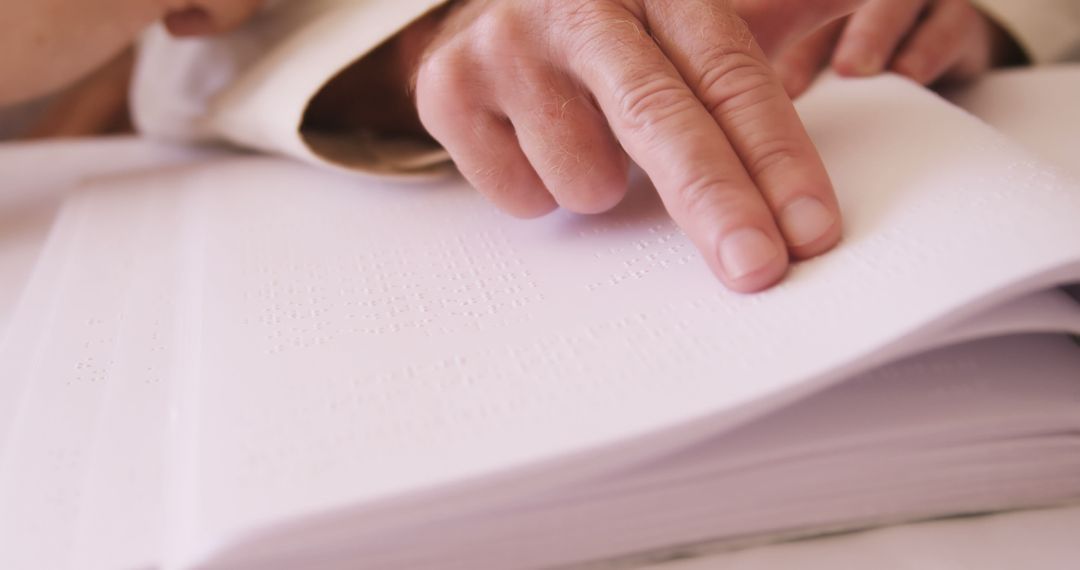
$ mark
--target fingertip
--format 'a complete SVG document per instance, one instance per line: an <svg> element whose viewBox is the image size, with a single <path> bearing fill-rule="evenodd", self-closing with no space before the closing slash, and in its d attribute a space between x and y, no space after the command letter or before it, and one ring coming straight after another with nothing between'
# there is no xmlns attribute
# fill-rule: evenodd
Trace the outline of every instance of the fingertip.
<svg viewBox="0 0 1080 570"><path fill-rule="evenodd" d="M499 208L512 217L523 220L529 220L543 217L551 213L560 207L548 193L531 195L511 202L503 202L498 204Z"/></svg>
<svg viewBox="0 0 1080 570"><path fill-rule="evenodd" d="M835 204L829 204L812 195L804 195L795 199L780 209L777 215L777 222L783 234L789 250L794 257L801 259L824 253L838 242L841 231L840 215Z"/></svg>
<svg viewBox="0 0 1080 570"><path fill-rule="evenodd" d="M614 164L602 161L592 168L574 188L552 192L560 206L572 212L585 215L601 214L612 210L623 201L629 191L629 178L628 167L625 160Z"/></svg>
<svg viewBox="0 0 1080 570"><path fill-rule="evenodd" d="M847 77L863 77L875 75L883 71L883 59L869 43L856 39L843 40L835 52L832 62L832 67L839 75Z"/></svg>
<svg viewBox="0 0 1080 570"><path fill-rule="evenodd" d="M843 227L839 220L819 237L815 240L798 245L788 245L788 250L792 258L798 260L806 260L823 255L834 249L842 241L843 235Z"/></svg>
<svg viewBox="0 0 1080 570"><path fill-rule="evenodd" d="M716 254L717 263L711 264L714 271L729 289L741 293L753 293L767 289L782 280L788 270L789 260L786 248L781 245L775 237L755 227L745 227L729 232L720 239Z"/></svg>
<svg viewBox="0 0 1080 570"><path fill-rule="evenodd" d="M850 58L837 56L833 58L833 69L839 77L852 78L857 78L870 76L874 73L859 65L854 63Z"/></svg>
<svg viewBox="0 0 1080 570"><path fill-rule="evenodd" d="M164 20L164 24L167 30L172 36L180 38L201 36L210 34L214 32L214 23L209 13L200 8L192 8L167 14Z"/></svg>
<svg viewBox="0 0 1080 570"><path fill-rule="evenodd" d="M588 215L602 214L610 211L620 204L626 195L627 190L625 186L621 188L613 186L608 188L592 190L585 193L578 193L572 198L568 198L564 195L560 196L559 206L577 214Z"/></svg>

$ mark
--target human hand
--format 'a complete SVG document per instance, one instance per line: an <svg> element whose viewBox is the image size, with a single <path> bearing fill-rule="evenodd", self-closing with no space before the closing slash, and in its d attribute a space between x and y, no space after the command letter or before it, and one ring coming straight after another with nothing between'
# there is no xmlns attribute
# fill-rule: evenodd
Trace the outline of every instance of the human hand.
<svg viewBox="0 0 1080 570"><path fill-rule="evenodd" d="M26 140L62 137L81 137L130 132L132 128L128 111L128 92L135 59L133 46L83 79L52 97L43 110L26 129L14 138Z"/></svg>
<svg viewBox="0 0 1080 570"><path fill-rule="evenodd" d="M774 64L790 95L796 97L807 89L819 72L830 64L837 73L846 76L871 76L890 70L928 86L940 81L960 82L972 79L994 67L1023 61L1023 54L1008 33L966 0L871 0L849 18L828 27L784 51Z"/></svg>
<svg viewBox="0 0 1080 570"><path fill-rule="evenodd" d="M766 54L857 7L859 0L809 0L797 3L762 0L581 0L576 2L473 0L459 3L445 18L417 69L415 93L418 112L425 129L448 150L463 175L481 192L511 214L533 218L560 206L578 213L599 213L618 205L627 191L627 155L648 173L673 219L686 231L716 275L734 290L751 293L780 281L792 258L809 258L831 249L840 239L842 222L831 182L779 79L770 69Z"/></svg>

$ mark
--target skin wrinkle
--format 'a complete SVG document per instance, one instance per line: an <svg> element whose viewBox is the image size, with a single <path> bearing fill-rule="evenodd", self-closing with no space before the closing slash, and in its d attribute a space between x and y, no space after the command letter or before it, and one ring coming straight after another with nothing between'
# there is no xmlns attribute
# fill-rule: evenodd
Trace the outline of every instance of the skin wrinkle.
<svg viewBox="0 0 1080 570"><path fill-rule="evenodd" d="M768 88L772 85L772 78L762 73L760 69L744 61L729 69L718 67L710 71L712 78L707 73L702 79L701 93L709 93L709 98L713 103L706 107L710 114L719 120L753 112L759 108L774 102L784 94ZM742 59L746 56L728 56Z"/></svg>
<svg viewBox="0 0 1080 570"><path fill-rule="evenodd" d="M687 97L682 86L674 85L667 77L658 77L653 79L644 81L618 95L618 106L621 111L617 120L629 131L649 137L657 136L662 132L656 125L667 122L670 118L683 115L688 107L694 106L696 102Z"/></svg>
<svg viewBox="0 0 1080 570"><path fill-rule="evenodd" d="M797 161L800 157L799 152L784 141L780 141L773 139L763 138L759 141L746 143L753 151L754 160L747 165L748 171L752 177L757 177L770 170L779 167L784 164ZM765 194L766 199L771 201L776 197L772 194ZM774 206L781 207L786 204L775 203ZM789 202L794 200L786 200Z"/></svg>
<svg viewBox="0 0 1080 570"><path fill-rule="evenodd" d="M699 36L711 52L699 57L699 61L707 61L712 63L702 74L695 86L692 78L683 76L684 81L691 85L695 93L711 101L711 96L718 86L727 91L741 91L738 87L727 88L725 84L730 81L730 75L737 73L738 68L743 67L768 69L762 68L760 61L748 55L754 53L754 38L743 21L730 18L721 8L721 3L730 11L729 2L720 3L708 0L686 0L686 3L667 5L669 9L680 11L686 16L675 21L692 21L701 26ZM725 32L713 41L709 41L711 35L707 31L711 28L719 28ZM715 106L722 106L724 97L720 97ZM714 108L707 108L711 115L717 116ZM703 11L707 16L694 17ZM737 65L731 65L730 61L735 61ZM667 53L669 57L676 54Z"/></svg>

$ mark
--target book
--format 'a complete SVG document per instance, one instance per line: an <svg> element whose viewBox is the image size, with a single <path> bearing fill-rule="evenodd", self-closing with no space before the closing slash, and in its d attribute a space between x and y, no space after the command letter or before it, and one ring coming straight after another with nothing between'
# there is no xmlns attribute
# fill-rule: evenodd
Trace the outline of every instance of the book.
<svg viewBox="0 0 1080 570"><path fill-rule="evenodd" d="M66 199L0 348L0 568L620 568L742 545L930 518L1063 504L1080 500L1080 345L1080 306L1064 288L1080 282L1080 188L1074 179L955 107L899 78L824 82L798 104L833 176L845 214L846 241L829 255L798 264L780 287L750 297L724 291L665 213L643 176L636 176L628 201L607 215L584 217L561 213L530 222L508 219L457 179L401 183L353 178L273 158L217 153L87 182Z"/></svg>

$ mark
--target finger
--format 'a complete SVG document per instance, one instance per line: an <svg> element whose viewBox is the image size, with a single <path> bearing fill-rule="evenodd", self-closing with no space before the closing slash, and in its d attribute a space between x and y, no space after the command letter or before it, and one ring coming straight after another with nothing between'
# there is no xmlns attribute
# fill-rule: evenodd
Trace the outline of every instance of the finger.
<svg viewBox="0 0 1080 570"><path fill-rule="evenodd" d="M784 85L786 91L791 98L796 98L807 90L823 69L827 66L846 21L839 20L789 48L774 62L774 69Z"/></svg>
<svg viewBox="0 0 1080 570"><path fill-rule="evenodd" d="M785 238L789 250L794 257L805 258L820 254L834 246L840 238L839 208L830 179L816 150L782 85L752 41L736 16L716 7L714 0L683 0L679 2L657 2L656 13L650 15L657 41L726 135L759 192L763 195ZM704 34L679 32L692 24L705 26Z"/></svg>
<svg viewBox="0 0 1080 570"><path fill-rule="evenodd" d="M801 0L797 3L786 0L737 0L734 4L737 12L746 22L763 51L772 58L829 24L849 15L866 2L866 0Z"/></svg>
<svg viewBox="0 0 1080 570"><path fill-rule="evenodd" d="M417 106L424 127L448 152L464 177L480 192L505 211L515 216L527 218L543 215L556 208L556 204L521 149L510 122L504 117L480 104L483 99L475 95L485 90L469 78L467 68L454 58L434 56L428 59L422 66L417 78L416 90Z"/></svg>
<svg viewBox="0 0 1080 570"><path fill-rule="evenodd" d="M570 22L561 57L592 93L623 146L651 178L672 217L696 245L715 273L733 290L748 292L764 289L781 279L787 268L788 258L784 243L767 206L722 131L640 23L645 15L613 9L606 11L579 12L583 19Z"/></svg>
<svg viewBox="0 0 1080 570"><path fill-rule="evenodd" d="M134 49L130 48L91 75L53 98L26 131L19 133L18 138L27 140L35 139L100 135L130 129L127 108L129 87L135 58Z"/></svg>
<svg viewBox="0 0 1080 570"><path fill-rule="evenodd" d="M965 24L974 13L975 9L966 2L950 1L937 1L932 7L927 17L901 50L891 67L896 71L923 85L930 85L942 77L960 59L963 42L968 38Z"/></svg>
<svg viewBox="0 0 1080 570"><path fill-rule="evenodd" d="M577 213L592 214L610 210L622 200L627 191L628 161L600 113L584 91L568 77L547 65L536 67L519 65L516 80L502 83L507 88L498 95L500 107L507 113L515 129L519 143L538 175L560 206Z"/></svg>
<svg viewBox="0 0 1080 570"><path fill-rule="evenodd" d="M840 40L833 61L833 67L840 74L850 76L864 76L875 75L883 71L891 60L894 54L909 32L915 25L929 0L872 0L853 15Z"/></svg>
<svg viewBox="0 0 1080 570"><path fill-rule="evenodd" d="M191 2L184 8L172 11L166 15L165 24L171 34L178 37L186 37L208 35L222 33L235 29L250 19L263 3L264 0L234 0L227 2L208 0L203 0L196 2Z"/></svg>

